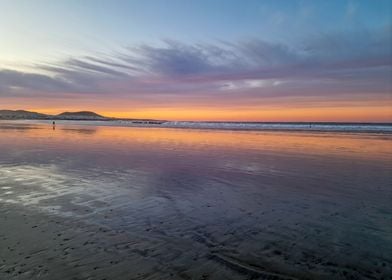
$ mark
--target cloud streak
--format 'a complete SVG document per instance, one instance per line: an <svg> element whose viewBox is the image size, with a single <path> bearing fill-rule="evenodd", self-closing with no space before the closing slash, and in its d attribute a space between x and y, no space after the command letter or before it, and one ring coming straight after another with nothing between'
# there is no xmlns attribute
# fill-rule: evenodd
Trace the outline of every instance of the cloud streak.
<svg viewBox="0 0 392 280"><path fill-rule="evenodd" d="M292 46L255 39L237 42L219 42L215 44L187 44L170 40L163 41L159 46L149 45L132 46L112 55L94 55L72 58L54 63L35 64L30 73L8 69L0 69L0 98L14 96L57 97L65 93L76 96L97 95L107 98L120 98L141 99L146 95L151 100L165 96L175 99L194 97L224 102L225 97L246 100L262 102L263 97L323 97L327 100L339 99L342 95L350 96L353 100L371 96L375 99L388 97L391 90L392 59L391 26L372 32L340 33L321 34L296 46Z"/></svg>

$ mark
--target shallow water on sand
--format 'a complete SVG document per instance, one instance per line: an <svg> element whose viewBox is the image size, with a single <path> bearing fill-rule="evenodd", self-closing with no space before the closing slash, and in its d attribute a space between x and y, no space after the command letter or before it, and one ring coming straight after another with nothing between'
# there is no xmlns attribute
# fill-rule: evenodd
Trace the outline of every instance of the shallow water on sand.
<svg viewBox="0 0 392 280"><path fill-rule="evenodd" d="M0 122L0 217L0 275L0 279L11 276L17 279L329 279L379 279L392 277L392 135L358 133L266 132L82 126L62 124L54 130L49 125Z"/></svg>

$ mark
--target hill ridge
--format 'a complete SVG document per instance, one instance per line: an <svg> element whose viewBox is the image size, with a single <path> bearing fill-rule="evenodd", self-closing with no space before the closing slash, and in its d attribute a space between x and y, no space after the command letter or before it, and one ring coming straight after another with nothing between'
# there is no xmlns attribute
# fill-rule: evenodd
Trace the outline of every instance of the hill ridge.
<svg viewBox="0 0 392 280"><path fill-rule="evenodd" d="M89 120L94 119L101 120L108 119L112 119L91 111L76 111L74 112L68 111L55 115L45 114L32 111L22 110L0 110L0 119L84 119Z"/></svg>
<svg viewBox="0 0 392 280"><path fill-rule="evenodd" d="M146 119L122 118L108 117L104 116L92 111L85 110L72 112L66 111L56 115L45 114L31 111L23 110L0 110L0 120L92 120L90 121L99 120L103 121L118 120L132 121L139 122L137 121L145 122L147 121L155 123L159 123L166 122L162 120Z"/></svg>

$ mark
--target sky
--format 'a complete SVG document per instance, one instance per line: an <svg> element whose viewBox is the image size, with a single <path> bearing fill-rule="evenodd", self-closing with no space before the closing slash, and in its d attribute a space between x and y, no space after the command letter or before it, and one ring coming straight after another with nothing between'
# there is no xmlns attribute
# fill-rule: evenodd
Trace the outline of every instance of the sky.
<svg viewBox="0 0 392 280"><path fill-rule="evenodd" d="M53 114L65 111L91 110L109 116L135 118L149 118L173 120L261 121L303 121L392 122L392 1L374 0L362 1L268 0L127 0L0 0L0 109L23 109Z"/></svg>

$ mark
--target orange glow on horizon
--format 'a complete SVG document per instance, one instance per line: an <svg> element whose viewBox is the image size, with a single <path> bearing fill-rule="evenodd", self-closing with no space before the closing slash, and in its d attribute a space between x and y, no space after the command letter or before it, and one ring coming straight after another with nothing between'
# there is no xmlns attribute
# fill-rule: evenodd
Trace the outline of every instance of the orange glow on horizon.
<svg viewBox="0 0 392 280"><path fill-rule="evenodd" d="M70 111L89 110L108 117L144 119L156 119L178 121L264 121L268 122L279 121L307 122L311 121L328 122L392 122L392 111L391 106L372 106L368 107L362 106L356 107L332 107L310 108L286 108L234 109L193 108L186 109L172 108L153 108L139 109L132 111L105 110L104 108L78 108L70 108L66 110L54 109L31 108L30 110L42 113L51 114L57 114L66 111Z"/></svg>
<svg viewBox="0 0 392 280"><path fill-rule="evenodd" d="M128 100L76 99L72 100L66 99L55 100L51 99L19 99L11 98L6 100L1 104L0 109L21 110L19 109L49 114L57 114L67 111L92 111L108 117L144 119L155 119L177 121L238 121L283 122L379 122L392 122L392 99L388 98L380 100L354 100L350 101L306 100L295 99L289 100L266 100L264 104L240 104L236 105L223 103L219 106L215 103L208 105L197 103L178 103L157 105L153 104L139 103Z"/></svg>

